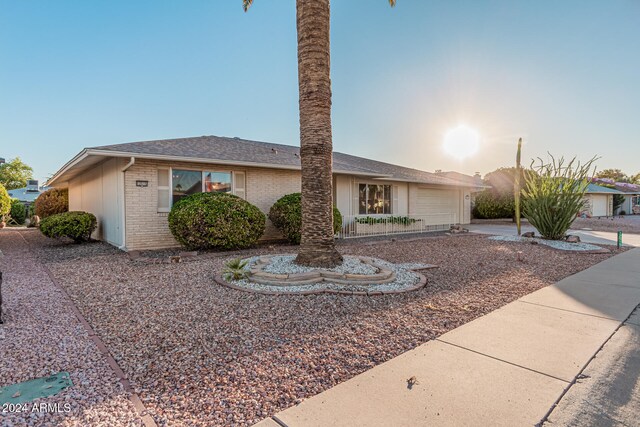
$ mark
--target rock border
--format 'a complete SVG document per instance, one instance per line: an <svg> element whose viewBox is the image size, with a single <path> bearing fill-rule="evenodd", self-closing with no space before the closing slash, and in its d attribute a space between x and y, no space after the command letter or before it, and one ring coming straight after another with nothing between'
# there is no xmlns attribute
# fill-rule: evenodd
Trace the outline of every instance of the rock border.
<svg viewBox="0 0 640 427"><path fill-rule="evenodd" d="M414 291L424 288L427 284L427 277L419 271L439 267L435 265L424 264L420 267L405 269L417 275L419 279L415 285L400 289L387 290L355 291L331 288L331 284L362 286L366 284L372 285L390 283L396 280L396 273L391 270L376 263L375 259L362 256L352 256L359 259L364 263L378 268L379 272L373 275L345 274L327 271L284 274L278 274L268 273L263 270L273 256L266 256L258 257L257 267L252 265L251 274L248 280L257 284L277 287L300 286L327 283L325 287L305 290L284 292L259 289L236 285L224 279L221 274L216 274L213 279L217 284L236 290L264 295L277 296L313 295L322 294L368 296L400 294ZM378 277L377 281L369 280L373 277ZM256 274L261 281L255 280ZM281 253L274 256L283 256Z"/></svg>

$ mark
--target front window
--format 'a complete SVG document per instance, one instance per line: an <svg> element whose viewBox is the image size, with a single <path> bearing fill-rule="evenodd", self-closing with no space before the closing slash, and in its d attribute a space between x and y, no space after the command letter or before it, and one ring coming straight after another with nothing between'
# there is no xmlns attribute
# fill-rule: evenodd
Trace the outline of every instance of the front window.
<svg viewBox="0 0 640 427"><path fill-rule="evenodd" d="M359 184L359 214L391 214L391 185Z"/></svg>
<svg viewBox="0 0 640 427"><path fill-rule="evenodd" d="M172 173L172 201L174 204L183 197L193 194L202 192L202 171L180 170L174 169Z"/></svg>
<svg viewBox="0 0 640 427"><path fill-rule="evenodd" d="M204 172L204 192L218 192L231 193L232 189L231 176L231 172Z"/></svg>

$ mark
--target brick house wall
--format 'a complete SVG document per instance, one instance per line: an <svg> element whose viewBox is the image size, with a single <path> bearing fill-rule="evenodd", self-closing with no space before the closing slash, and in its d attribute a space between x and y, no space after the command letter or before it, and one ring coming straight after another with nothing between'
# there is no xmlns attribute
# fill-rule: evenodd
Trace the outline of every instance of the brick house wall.
<svg viewBox="0 0 640 427"><path fill-rule="evenodd" d="M283 195L300 191L301 185L300 171L281 170L265 168L235 167L224 165L184 162L161 161L142 159L138 158L133 166L126 171L124 181L125 203L126 245L127 250L137 250L167 248L179 246L171 234L168 225L168 212L158 212L158 167L163 168L231 171L241 171L246 173L246 200L256 206L263 212L267 214L271 206ZM267 218L267 226L262 239L266 240L283 237ZM139 180L148 181L148 187L137 187L135 182Z"/></svg>

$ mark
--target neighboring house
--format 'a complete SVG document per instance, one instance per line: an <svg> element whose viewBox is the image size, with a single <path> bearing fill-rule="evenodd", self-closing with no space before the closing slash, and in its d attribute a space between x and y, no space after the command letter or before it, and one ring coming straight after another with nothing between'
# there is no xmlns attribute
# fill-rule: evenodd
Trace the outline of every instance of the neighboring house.
<svg viewBox="0 0 640 427"><path fill-rule="evenodd" d="M584 207L580 214L592 217L598 217L613 216L613 194L621 194L620 191L590 183L587 189L584 200Z"/></svg>
<svg viewBox="0 0 640 427"><path fill-rule="evenodd" d="M48 187L40 187L38 180L28 180L26 187L16 189L8 190L9 197L11 198L18 199L22 203L27 206L29 206L33 204L39 195L48 189Z"/></svg>
<svg viewBox="0 0 640 427"><path fill-rule="evenodd" d="M86 148L62 167L47 183L54 187L69 187L69 209L88 211L96 215L99 225L95 236L125 250L154 249L178 246L168 228L167 217L173 203L188 194L205 191L229 192L245 199L267 213L274 202L284 195L300 191L301 183L299 147L215 136L141 142ZM448 228L451 224L466 224L470 222L470 194L478 188L473 184L422 171L336 152L333 156L334 188L334 202L344 217L345 233L355 234L366 233L367 224L358 225L356 218L411 217L414 232ZM264 239L280 238L279 232L268 222Z"/></svg>
<svg viewBox="0 0 640 427"><path fill-rule="evenodd" d="M620 214L623 212L626 214L636 214L640 213L640 185L620 182L615 182L615 189L623 193L624 193L624 201L617 210L616 214Z"/></svg>

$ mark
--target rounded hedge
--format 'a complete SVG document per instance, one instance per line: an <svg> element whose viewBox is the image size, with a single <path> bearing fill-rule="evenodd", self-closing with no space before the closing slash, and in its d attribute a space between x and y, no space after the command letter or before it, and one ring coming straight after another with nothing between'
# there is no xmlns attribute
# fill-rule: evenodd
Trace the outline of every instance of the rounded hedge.
<svg viewBox="0 0 640 427"><path fill-rule="evenodd" d="M18 199L11 199L11 206L10 215L13 220L19 225L24 224L26 218L27 212L25 205L21 203Z"/></svg>
<svg viewBox="0 0 640 427"><path fill-rule="evenodd" d="M174 204L168 217L169 227L175 239L185 247L192 250L215 249L240 249L249 247L255 244L264 232L266 216L255 206L237 196L225 193L196 193L181 199Z"/></svg>
<svg viewBox="0 0 640 427"><path fill-rule="evenodd" d="M58 214L52 215L42 219L40 223L40 231L46 236L52 238L68 237L77 242L82 242L91 240L91 235L97 226L97 221L95 216L90 213L79 211L71 211Z"/></svg>
<svg viewBox="0 0 640 427"><path fill-rule="evenodd" d="M294 193L281 197L271 208L269 214L269 218L276 228L278 228L289 241L295 244L300 244L302 223L301 204L301 193ZM334 205L333 210L333 221L334 233L338 233L342 227L342 217L340 212Z"/></svg>
<svg viewBox="0 0 640 427"><path fill-rule="evenodd" d="M502 194L496 193L489 190L485 190L476 196L473 212L474 218L485 219L490 219L513 218L515 214L515 202L513 194L506 193Z"/></svg>
<svg viewBox="0 0 640 427"><path fill-rule="evenodd" d="M11 209L11 200L5 187L0 182L0 221L2 221L3 217L9 213Z"/></svg>
<svg viewBox="0 0 640 427"><path fill-rule="evenodd" d="M68 189L60 189L54 188L46 191L38 196L35 202L35 214L43 219L49 216L65 212L67 212L69 208L68 198Z"/></svg>

